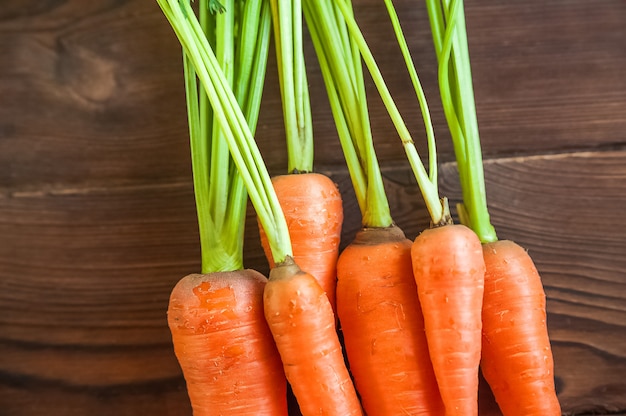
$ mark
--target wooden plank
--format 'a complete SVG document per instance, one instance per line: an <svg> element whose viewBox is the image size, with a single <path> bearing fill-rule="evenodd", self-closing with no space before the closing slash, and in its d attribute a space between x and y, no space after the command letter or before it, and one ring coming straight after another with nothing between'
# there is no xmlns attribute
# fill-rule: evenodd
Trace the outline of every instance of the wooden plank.
<svg viewBox="0 0 626 416"><path fill-rule="evenodd" d="M133 187L52 190L32 193L19 192L0 195L0 307L3 312L0 318L0 407L3 415L136 414L143 411L159 414L191 413L179 367L174 357L165 314L169 292L179 277L197 268L198 251L193 199L190 183L137 188Z"/></svg>
<svg viewBox="0 0 626 416"><path fill-rule="evenodd" d="M589 2L582 0L568 0L549 2L503 2L495 1L466 2L470 49L478 113L484 146L489 154L504 153L528 154L624 143L622 131L625 121L621 115L626 109L626 81L622 69L626 63L626 49L623 44L626 33L626 3L618 1Z"/></svg>
<svg viewBox="0 0 626 416"><path fill-rule="evenodd" d="M46 193L10 194L0 198L0 234L4 243L0 246L0 279L2 303L9 314L0 319L4 324L10 315L14 326L2 329L3 338L26 342L67 343L74 345L109 345L112 338L121 343L161 344L169 340L162 327L168 291L179 277L196 269L198 249L194 207L190 183L184 187L179 185L136 188L66 190ZM55 327L54 334L31 330L40 325L45 329L49 324ZM84 335L72 335L75 328L84 328ZM24 305L38 305L34 309Z"/></svg>
<svg viewBox="0 0 626 416"><path fill-rule="evenodd" d="M0 106L0 187L25 187L30 189L61 183L147 182L174 177L185 178L190 174L179 45L155 2L135 1L111 4L96 0L87 7L76 1L65 1L62 7L42 7L9 1L1 22L0 54L11 64L0 67L0 96L12 105ZM626 108L626 80L621 73L626 61L625 34L626 3L619 0L540 2L506 3L485 0L466 4L477 104L483 139L489 154L538 153L578 148L616 145L625 126L623 115ZM422 122L385 17L383 3L373 0L355 1L357 16L420 149L424 147ZM408 0L396 2L431 106L442 160L451 160L451 149L437 95L434 58L425 11ZM312 46L307 41L306 48L314 115L318 167L344 165ZM284 139L274 57L272 53L258 132L259 144L273 172L280 173L286 169L285 153L281 144ZM377 96L371 91L371 119L379 157L384 161L403 160L403 151Z"/></svg>
<svg viewBox="0 0 626 416"><path fill-rule="evenodd" d="M189 156L184 98L182 86L180 48L156 2L134 2L112 3L105 1L90 2L89 7L78 1L64 1L53 6L37 7L36 2L24 7L23 2L6 2L12 4L0 20L0 50L5 64L0 69L0 95L4 104L0 106L0 188L36 189L60 184L75 186L87 183L91 186L108 184L112 181L127 182L137 181L152 182L165 178L190 176Z"/></svg>

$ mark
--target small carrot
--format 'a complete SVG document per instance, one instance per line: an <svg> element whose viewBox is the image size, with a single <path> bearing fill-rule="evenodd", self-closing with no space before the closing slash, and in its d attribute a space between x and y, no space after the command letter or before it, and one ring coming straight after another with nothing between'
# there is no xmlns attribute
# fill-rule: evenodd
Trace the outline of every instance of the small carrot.
<svg viewBox="0 0 626 416"><path fill-rule="evenodd" d="M513 241L500 240L496 242L484 244L483 248L486 267L483 315L483 339L481 368L484 376L491 388L501 410L505 416L553 416L562 414L555 391L552 353L546 325L545 295L539 274L527 251Z"/></svg>
<svg viewBox="0 0 626 416"><path fill-rule="evenodd" d="M323 290L314 277L300 269L288 256L284 262L279 263L271 270L269 281L264 292L264 304L265 316L280 354L285 373L304 416L325 415L335 415L339 416L362 415L361 406L345 363L335 325L335 317L329 301Z"/></svg>
<svg viewBox="0 0 626 416"><path fill-rule="evenodd" d="M357 389L361 395L364 408L369 416L405 415L443 415L443 407L433 371L424 330L424 322L417 295L417 290L412 270L411 253L411 242L397 226L386 228L366 228L358 232L353 242L342 252L338 264L337 305L347 353Z"/></svg>
<svg viewBox="0 0 626 416"><path fill-rule="evenodd" d="M183 371L193 410L194 416L213 415L287 415L286 382L281 362L263 313L263 293L267 279L257 271L247 270L188 275L179 281L171 293L168 311L168 323L171 333L176 356Z"/></svg>
<svg viewBox="0 0 626 416"><path fill-rule="evenodd" d="M272 180L275 191L286 219L292 244L293 258L300 268L315 277L325 292L335 311L336 273L336 264L339 252L339 248L343 218L343 209L341 195L334 182L326 176L318 173L304 173L275 176ZM267 239L262 227L260 227L261 241L271 268L275 267Z"/></svg>
<svg viewBox="0 0 626 416"><path fill-rule="evenodd" d="M445 225L425 230L415 239L411 251L414 275L425 322L426 335L434 370L445 407L445 416L459 415L468 416L477 415L478 372L481 353L481 310L483 297L485 265L483 258L481 244L475 233L465 226L458 225Z"/></svg>

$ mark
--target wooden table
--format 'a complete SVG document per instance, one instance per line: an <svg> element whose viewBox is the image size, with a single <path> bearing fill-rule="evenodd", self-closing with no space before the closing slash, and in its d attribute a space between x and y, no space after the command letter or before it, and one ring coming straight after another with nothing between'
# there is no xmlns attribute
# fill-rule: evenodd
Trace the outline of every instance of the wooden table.
<svg viewBox="0 0 626 416"><path fill-rule="evenodd" d="M179 45L155 2L135 0L116 2L103 0L46 2L7 0L0 7L0 331L0 416L120 415L190 415L184 382L173 354L165 318L169 290L182 275L199 270L199 248L192 187ZM565 414L626 414L626 402L626 14L626 2L619 0L496 1L476 0L465 5L491 215L500 237L514 239L530 251L542 275L548 299L548 325L553 344L559 397ZM398 140L378 100L373 95L371 107L372 126L394 218L411 239L428 225L427 214ZM455 204L460 197L452 151L439 102L433 48L422 2L396 1L428 97L439 142L441 189ZM353 237L361 222L311 46L307 44L316 139L316 169L331 176L339 184L345 203L344 245ZM380 0L357 0L356 13L393 93L406 115L419 148L425 149L423 127ZM286 166L275 62L272 55L258 133L259 143L271 173L284 173ZM267 273L251 209L247 228L246 265Z"/></svg>

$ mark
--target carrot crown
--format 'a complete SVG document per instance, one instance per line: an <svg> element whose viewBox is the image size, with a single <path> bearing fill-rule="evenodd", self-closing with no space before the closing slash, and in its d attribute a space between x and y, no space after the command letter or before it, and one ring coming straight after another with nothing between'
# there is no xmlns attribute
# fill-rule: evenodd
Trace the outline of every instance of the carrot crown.
<svg viewBox="0 0 626 416"><path fill-rule="evenodd" d="M245 187L267 236L275 262L280 264L291 252L291 244L285 220L263 160L252 133L257 118L268 47L267 37L271 28L269 6L266 2L249 0L245 2L205 0L200 3L201 23L197 18L188 0L157 0L183 48L189 111L194 182L203 247L203 270L219 266L217 255L209 249L231 250L222 246L216 235L235 240L237 255L241 253L242 235L246 200L242 195ZM252 53L239 48L237 56L241 59L251 61L248 65L235 66L224 57L235 55L225 52L227 42L216 42L215 52L208 39L231 27L236 27L232 21L221 21L222 16L217 16L215 26L211 27L209 16L201 13L211 10L248 10L242 14L243 23L237 25L239 32L237 36L242 45L257 45L259 51ZM210 120L214 137L210 147L202 139L208 131L208 122L197 122L204 117ZM233 75L242 81L232 88L228 78ZM207 159L211 156L210 182L207 175ZM203 90L204 99L194 92ZM257 25L251 24L255 19L259 19ZM199 103L205 100L201 111ZM221 57L224 67L219 63ZM225 158L230 152L230 159Z"/></svg>
<svg viewBox="0 0 626 416"><path fill-rule="evenodd" d="M302 9L300 1L288 0L270 0L272 12L274 32L274 40L276 51L284 121L287 145L288 163L288 172L311 172L313 168L313 139L310 100L304 59L302 33Z"/></svg>
<svg viewBox="0 0 626 416"><path fill-rule="evenodd" d="M487 205L481 149L473 88L463 5L463 0L427 0L426 2L438 64L438 73L439 87L444 111L453 141L464 203L458 205L458 211L461 222L474 230L482 242L497 241L495 230L490 221Z"/></svg>

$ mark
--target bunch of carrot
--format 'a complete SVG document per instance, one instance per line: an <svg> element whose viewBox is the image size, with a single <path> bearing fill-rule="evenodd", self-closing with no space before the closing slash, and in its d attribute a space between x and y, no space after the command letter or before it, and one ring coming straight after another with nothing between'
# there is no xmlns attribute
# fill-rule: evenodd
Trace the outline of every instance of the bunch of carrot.
<svg viewBox="0 0 626 416"><path fill-rule="evenodd" d="M288 415L286 386L291 387L302 415L477 415L478 377L481 369L505 415L560 415L552 377L552 360L545 322L545 297L537 271L525 251L510 241L498 241L488 215L461 0L427 2L439 68L439 82L445 112L453 138L464 199L458 210L462 224L454 224L446 199L439 196L437 181L437 155L428 106L391 1L384 0L420 106L428 140L429 169L425 168L357 23L349 0L248 0L244 2L200 0L197 13L188 0L157 0L182 45L192 156L192 164L202 252L202 273L185 276L172 291L168 316L175 352L182 368L195 415ZM430 215L432 225L410 241L392 219L374 146L365 91L363 63L371 76L398 133ZM314 171L312 123L303 49L303 16L310 33L361 214L362 229L340 254L339 249L343 216L341 194L331 179ZM288 159L287 173L270 179L254 138L272 26L278 67ZM257 213L262 245L270 265L269 279L243 267L242 244L247 196Z"/></svg>

